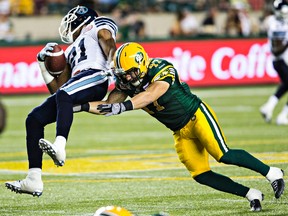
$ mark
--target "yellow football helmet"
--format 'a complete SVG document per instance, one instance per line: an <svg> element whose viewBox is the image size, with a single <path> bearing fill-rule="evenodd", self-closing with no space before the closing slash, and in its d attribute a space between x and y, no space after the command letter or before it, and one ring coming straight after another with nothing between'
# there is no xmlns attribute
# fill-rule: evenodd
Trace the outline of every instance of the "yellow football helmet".
<svg viewBox="0 0 288 216"><path fill-rule="evenodd" d="M121 207L117 206L105 206L107 207L102 207L97 210L94 215L95 216L135 216L132 213L125 209Z"/></svg>
<svg viewBox="0 0 288 216"><path fill-rule="evenodd" d="M134 78L130 81L133 86L139 86L147 72L147 68L149 63L149 58L146 52L143 47L139 44L134 42L130 42L122 45L117 49L113 59L114 61L114 74L121 80L123 80L123 76L124 76L128 74Z"/></svg>

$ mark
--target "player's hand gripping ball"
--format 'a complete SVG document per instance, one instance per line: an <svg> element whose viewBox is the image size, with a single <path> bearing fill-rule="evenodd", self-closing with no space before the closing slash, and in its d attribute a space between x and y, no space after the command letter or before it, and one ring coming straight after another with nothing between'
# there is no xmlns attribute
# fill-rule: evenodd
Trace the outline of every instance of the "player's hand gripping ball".
<svg viewBox="0 0 288 216"><path fill-rule="evenodd" d="M44 54L45 56L44 60L45 66L48 71L51 75L56 77L57 76L61 74L65 68L66 64L66 62L65 55L63 50L59 45L55 43L56 44L51 44L54 46L47 46L48 44L46 45L46 49Z"/></svg>

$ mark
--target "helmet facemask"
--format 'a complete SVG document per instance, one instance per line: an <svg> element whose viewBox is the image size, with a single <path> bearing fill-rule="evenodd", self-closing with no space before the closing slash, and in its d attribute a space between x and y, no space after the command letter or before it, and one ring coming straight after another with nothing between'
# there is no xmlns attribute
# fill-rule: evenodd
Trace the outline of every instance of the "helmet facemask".
<svg viewBox="0 0 288 216"><path fill-rule="evenodd" d="M273 4L274 9L275 11L275 15L279 18L284 20L288 20L288 2L287 4L286 0L275 0Z"/></svg>
<svg viewBox="0 0 288 216"><path fill-rule="evenodd" d="M78 30L84 25L89 23L92 19L92 16L87 16L87 18L85 20L81 19L81 15L78 15L77 17L76 13L79 13L80 10L83 10L85 14L85 10L89 10L88 8L81 6L78 5L78 6L72 9L64 16L62 20L59 28L59 32L61 39L64 43L69 43L67 44L73 43L73 34ZM78 18L78 22L77 20Z"/></svg>
<svg viewBox="0 0 288 216"><path fill-rule="evenodd" d="M140 44L134 43L126 43L117 49L114 59L114 66L115 64L114 72L115 76L120 80L121 84L125 85L129 85L131 84L132 86L137 87L141 85L143 80L143 79L147 72L147 68L149 59L147 54L144 49Z"/></svg>
<svg viewBox="0 0 288 216"><path fill-rule="evenodd" d="M142 83L143 79L143 75L145 75L145 73L141 72L139 68L133 67L126 71L125 72L122 68L120 69L114 69L114 75L118 77L118 79L120 79L122 83L126 85L130 83L132 85L135 87L137 87ZM127 76L129 76L129 80L127 80Z"/></svg>

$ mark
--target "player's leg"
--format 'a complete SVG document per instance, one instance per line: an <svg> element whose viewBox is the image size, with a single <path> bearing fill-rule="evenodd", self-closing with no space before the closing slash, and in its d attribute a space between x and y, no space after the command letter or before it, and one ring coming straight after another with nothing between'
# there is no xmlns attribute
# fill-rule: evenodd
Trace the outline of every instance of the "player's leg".
<svg viewBox="0 0 288 216"><path fill-rule="evenodd" d="M217 117L212 109L206 104L202 103L199 109L201 112L198 116L201 122L195 129L195 133L197 133L200 141L205 147L209 154L214 157L217 161L242 167L244 167L259 173L267 178L271 185L275 194L275 198L279 198L283 192L285 186L283 178L283 172L281 169L274 167L270 167L259 160L246 151L241 149L229 149L226 144L226 139L218 123Z"/></svg>
<svg viewBox="0 0 288 216"><path fill-rule="evenodd" d="M271 122L274 110L279 101L282 97L288 90L288 67L284 60L276 60L278 61L273 61L273 64L274 68L278 74L279 78L280 78L281 82L276 90L276 92L268 98L267 102L260 107L260 111L266 122Z"/></svg>
<svg viewBox="0 0 288 216"><path fill-rule="evenodd" d="M205 148L198 139L196 134L194 134L195 125L198 120L196 115L196 118L194 118L183 128L179 131L176 131L174 134L175 147L180 160L186 167L191 174L194 179L199 183L213 188L220 191L225 192L239 196L243 197L247 197L250 202L252 206L251 207L253 211L257 211L261 210L261 206L260 202L263 198L261 192L255 189L251 189L234 181L228 177L211 171L209 164L208 157L208 153Z"/></svg>
<svg viewBox="0 0 288 216"><path fill-rule="evenodd" d="M274 62L274 67L276 70L280 78L281 82L275 94L276 97L280 99L288 90L288 67L286 63L282 60L280 61ZM285 104L281 111L278 115L276 119L276 124L281 125L288 125L288 103L286 104Z"/></svg>
<svg viewBox="0 0 288 216"><path fill-rule="evenodd" d="M26 119L26 141L29 166L28 174L26 178L22 180L10 182L6 182L5 185L7 188L17 193L25 193L30 194L34 196L39 196L43 193L42 170L42 158L43 154L41 150L38 145L39 139L44 138L44 127L48 124L55 122L56 118L56 107L55 96L50 96L46 101L39 106L32 110L29 114Z"/></svg>
<svg viewBox="0 0 288 216"><path fill-rule="evenodd" d="M56 92L57 113L56 130L56 138L53 144L47 140L43 139L39 140L39 144L44 152L46 152L54 161L55 165L59 166L63 166L65 162L66 158L66 153L65 148L69 133L73 120L73 105L86 103L90 101L97 100L102 100L105 96L107 92L108 86L108 81L107 77L102 75L102 73L96 70L89 70L80 72L77 76L73 77L64 85Z"/></svg>

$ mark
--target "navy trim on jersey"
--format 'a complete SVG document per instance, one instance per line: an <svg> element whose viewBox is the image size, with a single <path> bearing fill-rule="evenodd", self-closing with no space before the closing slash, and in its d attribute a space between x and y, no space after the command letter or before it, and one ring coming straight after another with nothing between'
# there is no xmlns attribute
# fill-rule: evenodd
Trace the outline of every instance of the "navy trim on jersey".
<svg viewBox="0 0 288 216"><path fill-rule="evenodd" d="M114 30L115 33L115 35L118 30L118 28L116 24L112 19L104 17L99 17L94 20L96 28L97 27L104 25L108 25L109 26Z"/></svg>

